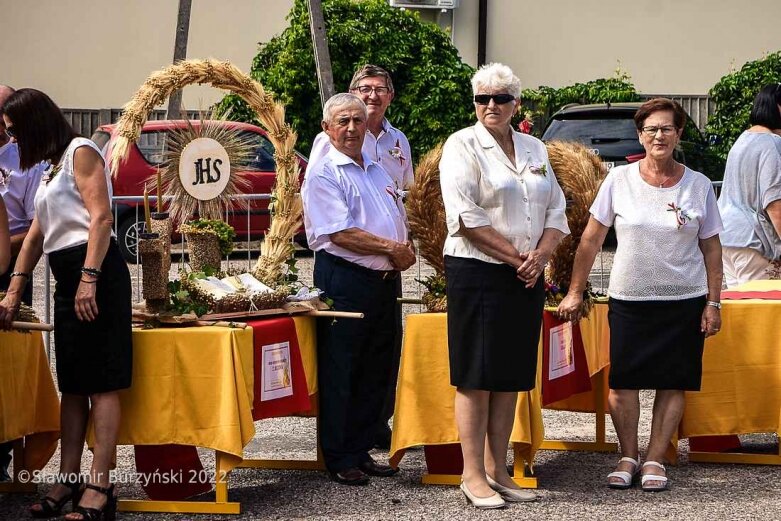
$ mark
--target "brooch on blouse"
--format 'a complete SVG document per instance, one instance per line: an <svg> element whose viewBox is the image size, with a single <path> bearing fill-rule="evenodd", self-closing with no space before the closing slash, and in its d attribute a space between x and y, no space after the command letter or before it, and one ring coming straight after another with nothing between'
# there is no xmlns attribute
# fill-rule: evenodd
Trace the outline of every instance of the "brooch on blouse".
<svg viewBox="0 0 781 521"><path fill-rule="evenodd" d="M676 220L677 225L677 229L680 230L685 224L691 220L691 218L686 212L686 211L679 207L674 203L668 203L668 212L674 212Z"/></svg>
<svg viewBox="0 0 781 521"><path fill-rule="evenodd" d="M3 168L0 168L0 186L5 186L7 181L10 176L10 170L7 170Z"/></svg>
<svg viewBox="0 0 781 521"><path fill-rule="evenodd" d="M62 166L61 164L53 165L50 164L48 168L45 170L43 175L41 179L44 183L48 185L61 170Z"/></svg>
<svg viewBox="0 0 781 521"><path fill-rule="evenodd" d="M394 202L398 202L399 198L403 196L403 191L394 187L390 185L385 186L385 191L393 198Z"/></svg>
<svg viewBox="0 0 781 521"><path fill-rule="evenodd" d="M536 175L540 175L544 177L547 175L547 166L544 162L540 164L533 164L529 166L529 170L534 174Z"/></svg>
<svg viewBox="0 0 781 521"><path fill-rule="evenodd" d="M401 166L404 166L404 162L408 158L404 158L402 150L400 146L400 141L397 139L395 146L391 149L387 150L391 157L399 161Z"/></svg>

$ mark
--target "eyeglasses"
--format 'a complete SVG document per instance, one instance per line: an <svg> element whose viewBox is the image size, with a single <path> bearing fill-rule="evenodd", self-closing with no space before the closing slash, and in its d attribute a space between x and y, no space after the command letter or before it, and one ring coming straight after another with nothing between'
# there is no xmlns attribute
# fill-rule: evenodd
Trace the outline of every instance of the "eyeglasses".
<svg viewBox="0 0 781 521"><path fill-rule="evenodd" d="M373 92L379 96L384 96L389 94L391 90L387 87L379 86L373 87L375 86L361 85L363 86L358 86L353 89L357 91L361 94L365 95L369 94Z"/></svg>
<svg viewBox="0 0 781 521"><path fill-rule="evenodd" d="M480 105L488 105L492 99L498 105L502 105L511 102L516 98L510 94L478 94L474 96L474 102Z"/></svg>
<svg viewBox="0 0 781 521"><path fill-rule="evenodd" d="M641 129L644 134L650 137L656 136L657 132L660 130L663 136L667 136L671 135L677 131L677 127L673 126L646 126Z"/></svg>
<svg viewBox="0 0 781 521"><path fill-rule="evenodd" d="M16 138L16 133L13 128L12 126L8 126L6 127L5 128L5 132L8 137L12 138Z"/></svg>

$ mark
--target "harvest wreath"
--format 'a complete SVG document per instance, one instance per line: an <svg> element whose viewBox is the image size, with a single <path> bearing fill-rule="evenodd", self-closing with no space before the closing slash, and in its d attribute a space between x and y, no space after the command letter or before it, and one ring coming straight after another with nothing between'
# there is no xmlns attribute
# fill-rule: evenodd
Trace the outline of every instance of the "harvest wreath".
<svg viewBox="0 0 781 521"><path fill-rule="evenodd" d="M160 268L159 258L171 253L163 251L159 234L141 238L150 244L139 244L143 268L155 267L144 280L150 279L150 287L163 285L167 290L163 310L168 313L197 312L195 314L245 312L282 306L295 288L286 280L291 271L290 262L294 252L292 238L302 223L302 205L299 195L299 164L294 149L297 134L284 121L285 109L260 84L229 63L209 59L182 61L152 74L125 106L116 130L118 137L112 150L111 165L115 176L121 162L126 160L131 146L139 137L150 112L176 90L192 84L206 84L230 91L242 97L255 112L275 149L276 181L271 198L271 225L260 248L261 254L252 273L225 273L220 271L220 258L229 253L234 235L232 228L221 220L244 180L237 175L237 166L243 166L249 154L248 143L242 142L239 133L203 120L197 128L189 123L186 129L169 135L166 157L157 178L158 208L162 206L162 190L172 201L169 210L178 223L197 212L202 218L182 224L179 229L190 241L192 272L180 272L178 281L168 282L168 270ZM189 148L198 150L200 146L191 146L200 139L203 149L214 150L229 167L230 180L223 180L218 194L212 186L205 197L195 193L181 180L182 168L190 168L190 163L180 159ZM315 303L318 293L300 289L298 301L306 308L321 309L324 303ZM220 252L193 266L193 256L218 247ZM160 307L151 310L147 304L147 311L161 311Z"/></svg>

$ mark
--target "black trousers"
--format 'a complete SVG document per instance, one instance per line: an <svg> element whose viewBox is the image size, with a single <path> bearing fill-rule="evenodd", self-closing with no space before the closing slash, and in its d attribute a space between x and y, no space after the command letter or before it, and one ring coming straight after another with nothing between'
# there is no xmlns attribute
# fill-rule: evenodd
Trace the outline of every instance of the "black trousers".
<svg viewBox="0 0 781 521"><path fill-rule="evenodd" d="M403 337L402 312L401 303L397 304L396 336L394 340L394 347L390 369L390 380L377 431L377 441L382 441L389 431L388 423L390 419L394 414L397 384L399 371ZM401 277L398 277L396 285L396 294L399 298L403 296Z"/></svg>
<svg viewBox="0 0 781 521"><path fill-rule="evenodd" d="M364 312L364 319L323 319L318 322L318 377L320 416L319 433L320 443L328 470L332 472L340 472L370 459L368 452L373 448L376 429L381 417L391 378L392 364L396 334L398 307L396 301L398 276L384 278L379 274L322 251L315 254L314 282L331 300L336 311Z"/></svg>

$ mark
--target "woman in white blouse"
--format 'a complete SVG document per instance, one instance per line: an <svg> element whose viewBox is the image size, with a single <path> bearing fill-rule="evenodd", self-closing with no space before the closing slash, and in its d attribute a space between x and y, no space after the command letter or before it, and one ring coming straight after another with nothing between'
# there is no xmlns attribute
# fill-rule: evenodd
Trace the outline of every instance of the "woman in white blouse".
<svg viewBox="0 0 781 521"><path fill-rule="evenodd" d="M130 387L132 370L131 283L128 268L121 256L112 229L110 174L99 149L92 141L78 136L65 119L60 108L44 93L34 89L20 89L8 98L2 108L2 117L8 134L18 143L22 170L46 160L52 165L42 179L35 196L35 216L17 259L8 292L0 304L0 327L7 328L18 310L25 285L42 254L47 255L56 283L54 298L54 335L58 386L62 394L60 423L62 440L59 474L48 494L29 509L33 518L58 517L67 501L75 508L64 517L69 521L113 519L117 503L109 473L115 453L120 419L119 390ZM87 425L90 416L94 427L94 453L87 483L82 484L80 470Z"/></svg>
<svg viewBox="0 0 781 521"><path fill-rule="evenodd" d="M686 114L678 103L659 97L643 104L634 117L639 139L646 151L646 157L639 162L613 168L604 181L590 210L592 214L577 250L569 292L557 310L563 317L578 320L582 296L591 266L610 226L615 226L618 244L611 273L609 289L610 361L610 412L619 439L622 457L616 469L608 477L609 488L629 489L640 473L643 491L661 491L667 488L666 468L661 464L684 410L684 391L700 390L704 339L720 330L720 294L722 282L721 247L719 237L722 227L715 195L708 178L675 161L673 154L686 120ZM650 440L645 463L640 468L638 442L639 394L640 389L656 389Z"/></svg>
<svg viewBox="0 0 781 521"><path fill-rule="evenodd" d="M457 387L455 411L464 460L461 489L468 499L478 508L501 508L506 502L533 501L537 498L533 493L519 489L507 472L506 457L518 392L531 390L535 385L538 344L544 299L543 270L554 249L569 231L565 215L565 198L550 166L544 144L535 138L511 130L510 120L520 107L521 82L506 65L490 64L479 69L472 79L477 124L452 134L445 144L439 170L449 233L444 247L448 308L448 336L451 384Z"/></svg>

